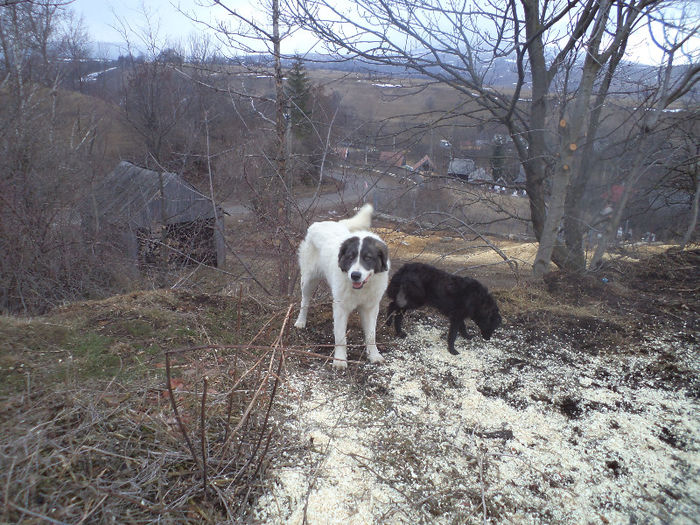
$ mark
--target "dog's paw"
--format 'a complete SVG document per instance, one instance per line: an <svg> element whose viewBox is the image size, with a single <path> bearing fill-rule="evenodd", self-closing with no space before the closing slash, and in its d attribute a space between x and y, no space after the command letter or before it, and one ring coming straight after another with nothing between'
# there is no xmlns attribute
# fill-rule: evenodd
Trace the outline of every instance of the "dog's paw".
<svg viewBox="0 0 700 525"><path fill-rule="evenodd" d="M449 353L453 355L459 355L459 351L458 353L454 348L448 348Z"/></svg>
<svg viewBox="0 0 700 525"><path fill-rule="evenodd" d="M373 364L385 362L385 358L378 352L374 352L376 353L372 353L368 354L368 358L369 362Z"/></svg>
<svg viewBox="0 0 700 525"><path fill-rule="evenodd" d="M406 338L408 334L404 331L401 331L396 333L396 336L400 338Z"/></svg>
<svg viewBox="0 0 700 525"><path fill-rule="evenodd" d="M306 324L306 322L305 320L297 319L297 320L294 324L295 327L301 329L305 328Z"/></svg>
<svg viewBox="0 0 700 525"><path fill-rule="evenodd" d="M343 370L347 369L348 365L346 359L336 359L334 358L332 365L336 370Z"/></svg>

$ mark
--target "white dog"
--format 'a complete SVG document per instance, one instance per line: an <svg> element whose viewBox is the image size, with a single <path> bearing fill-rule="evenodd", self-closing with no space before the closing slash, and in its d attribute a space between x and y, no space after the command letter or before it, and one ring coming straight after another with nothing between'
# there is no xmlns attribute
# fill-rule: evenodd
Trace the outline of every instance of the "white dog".
<svg viewBox="0 0 700 525"><path fill-rule="evenodd" d="M387 247L378 236L368 231L374 207L366 203L355 216L338 222L328 221L313 223L308 229L307 234L299 248L299 257L302 297L299 315L294 326L298 328L305 328L310 300L321 278L325 278L332 290L335 346L333 365L338 368L347 368L346 333L348 317L355 309L359 311L369 362L376 363L384 360L376 346L375 333L380 301L387 287L388 281L389 260Z"/></svg>

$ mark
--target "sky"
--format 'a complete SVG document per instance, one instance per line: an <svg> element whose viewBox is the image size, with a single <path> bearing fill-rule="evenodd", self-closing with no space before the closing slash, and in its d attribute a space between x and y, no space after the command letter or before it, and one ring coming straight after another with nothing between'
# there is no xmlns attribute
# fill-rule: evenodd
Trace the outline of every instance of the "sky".
<svg viewBox="0 0 700 525"><path fill-rule="evenodd" d="M138 44L138 34L148 27L153 28L157 34L156 41L162 45L182 43L185 47L191 34L205 32L216 33L206 25L215 26L221 21L229 21L233 19L226 10L209 0L73 0L69 7L77 14L81 16L92 42L120 44L124 48L120 51L125 53L127 49L124 40L124 25L131 26L129 39ZM283 52L302 54L312 48L317 39L308 35L297 33L293 40L283 41ZM256 7L260 5L260 0L226 0L225 4L246 16L253 14L259 19L265 12ZM198 24L193 19L203 22Z"/></svg>
<svg viewBox="0 0 700 525"><path fill-rule="evenodd" d="M192 11L202 16L207 16L212 9L201 7L190 1L152 0L75 0L69 5L76 13L82 15L92 40L117 43L122 41L122 34L113 28L119 25L117 18L128 21L136 26L144 22L144 10L156 20L160 21L161 30L172 35L186 35L197 29L195 24L189 20L173 6L180 6L183 11Z"/></svg>
<svg viewBox="0 0 700 525"><path fill-rule="evenodd" d="M151 25L159 32L159 39L173 42L186 39L194 32L201 31L202 27L187 18L178 8L186 12L194 14L198 18L208 21L212 20L211 15L222 8L200 7L198 2L190 1L150 0L74 0L70 7L78 15L82 15L85 26L92 41L119 44L124 44L123 22L137 30L148 26L147 19L151 21Z"/></svg>
<svg viewBox="0 0 700 525"><path fill-rule="evenodd" d="M115 29L125 22L137 30L150 26L157 30L158 40L161 44L167 43L174 44L179 42L185 44L191 34L207 30L204 25L194 23L183 12L211 24L216 25L217 21L231 19L220 6L212 6L213 2L206 0L75 0L71 5L73 11L82 16L92 41L120 44L124 42L123 31ZM661 55L657 48L653 46L646 31L640 31L629 47L629 59L646 64L657 64ZM303 54L313 46L314 39L308 36L297 35L292 43L284 43L291 47L283 51ZM255 10L255 6L260 4L260 0L228 0L226 4L244 13L255 12L259 17L261 10ZM695 38L696 47L700 49L700 38ZM132 33L132 40L138 40Z"/></svg>

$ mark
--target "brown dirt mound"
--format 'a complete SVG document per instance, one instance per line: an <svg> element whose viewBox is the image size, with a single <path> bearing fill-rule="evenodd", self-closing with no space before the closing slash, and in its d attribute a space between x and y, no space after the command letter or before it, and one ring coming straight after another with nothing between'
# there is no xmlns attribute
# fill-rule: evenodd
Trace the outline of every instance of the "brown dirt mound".
<svg viewBox="0 0 700 525"><path fill-rule="evenodd" d="M654 255L638 261L617 260L607 262L598 272L581 275L562 271L549 272L544 279L548 293L566 303L575 306L600 305L613 314L633 314L647 320L651 318L674 324L686 322L696 326L700 304L700 250L682 251L670 250L662 254Z"/></svg>

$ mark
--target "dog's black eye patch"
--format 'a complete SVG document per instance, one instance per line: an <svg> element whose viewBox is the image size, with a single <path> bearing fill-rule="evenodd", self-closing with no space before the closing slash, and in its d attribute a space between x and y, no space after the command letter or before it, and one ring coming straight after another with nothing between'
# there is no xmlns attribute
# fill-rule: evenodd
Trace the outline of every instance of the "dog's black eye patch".
<svg viewBox="0 0 700 525"><path fill-rule="evenodd" d="M347 272L352 265L356 258L359 250L360 241L359 237L352 237L345 240L340 247L338 258L338 263L342 272Z"/></svg>
<svg viewBox="0 0 700 525"><path fill-rule="evenodd" d="M385 271L388 271L388 249L386 245L380 241L372 237L365 237L362 242L361 252L361 257L362 265L369 270L373 270L377 273Z"/></svg>

